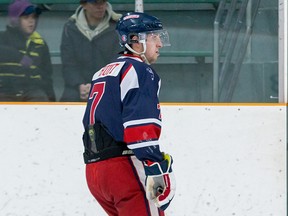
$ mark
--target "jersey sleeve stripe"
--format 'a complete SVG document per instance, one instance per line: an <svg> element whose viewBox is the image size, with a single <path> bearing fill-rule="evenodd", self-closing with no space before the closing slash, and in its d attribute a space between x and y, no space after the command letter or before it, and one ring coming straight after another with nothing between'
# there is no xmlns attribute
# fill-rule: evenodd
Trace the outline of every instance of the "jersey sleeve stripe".
<svg viewBox="0 0 288 216"><path fill-rule="evenodd" d="M158 140L160 136L161 129L159 126L152 124L148 124L150 125L145 125L133 127L126 128L124 131L124 140L127 144L136 143L153 140Z"/></svg>
<svg viewBox="0 0 288 216"><path fill-rule="evenodd" d="M136 149L146 147L159 145L159 141L157 140L153 141L152 141L137 143L128 145L128 148L134 150L132 149Z"/></svg>
<svg viewBox="0 0 288 216"><path fill-rule="evenodd" d="M125 128L136 125L147 124L153 123L159 125L160 127L162 126L162 122L160 120L153 118L148 118L146 119L134 120L128 121L123 124L124 128Z"/></svg>

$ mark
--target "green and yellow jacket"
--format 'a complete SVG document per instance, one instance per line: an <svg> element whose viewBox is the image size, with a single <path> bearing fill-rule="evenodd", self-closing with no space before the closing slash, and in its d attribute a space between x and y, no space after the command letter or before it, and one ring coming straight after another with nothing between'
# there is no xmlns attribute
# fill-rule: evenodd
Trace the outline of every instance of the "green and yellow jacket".
<svg viewBox="0 0 288 216"><path fill-rule="evenodd" d="M52 65L48 46L42 37L36 31L28 37L23 34L17 27L13 27L7 26L6 30L0 34L0 95L17 95L25 93L27 91L41 90L46 93L50 101L55 101L55 94L53 89L52 72ZM27 55L32 60L32 64L28 67L21 64L20 63L24 55Z"/></svg>

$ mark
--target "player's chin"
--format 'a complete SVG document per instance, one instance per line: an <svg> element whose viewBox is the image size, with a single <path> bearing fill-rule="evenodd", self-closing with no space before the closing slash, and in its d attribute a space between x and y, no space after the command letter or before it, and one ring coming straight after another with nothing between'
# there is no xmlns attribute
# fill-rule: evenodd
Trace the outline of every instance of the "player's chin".
<svg viewBox="0 0 288 216"><path fill-rule="evenodd" d="M154 58L149 61L150 64L155 63L157 61L158 57L158 56Z"/></svg>

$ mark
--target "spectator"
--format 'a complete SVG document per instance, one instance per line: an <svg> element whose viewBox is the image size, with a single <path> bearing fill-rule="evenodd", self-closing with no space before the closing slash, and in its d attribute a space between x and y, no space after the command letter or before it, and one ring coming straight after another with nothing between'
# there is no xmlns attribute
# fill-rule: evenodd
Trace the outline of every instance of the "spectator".
<svg viewBox="0 0 288 216"><path fill-rule="evenodd" d="M9 23L7 26L5 31L1 33L0 38L0 101L55 101L55 94L53 88L52 77L52 66L48 46L40 34L35 31L37 26L38 19L41 12L39 8L32 4L27 0L16 0L8 6L8 13Z"/></svg>
<svg viewBox="0 0 288 216"><path fill-rule="evenodd" d="M90 82L94 73L109 62L110 60L115 58L120 50L118 43L118 37L115 29L116 23L122 15L114 12L110 3L105 0L80 0L80 5L64 26L62 37L61 48L62 70L65 83L65 86L61 101L86 101L91 86Z"/></svg>

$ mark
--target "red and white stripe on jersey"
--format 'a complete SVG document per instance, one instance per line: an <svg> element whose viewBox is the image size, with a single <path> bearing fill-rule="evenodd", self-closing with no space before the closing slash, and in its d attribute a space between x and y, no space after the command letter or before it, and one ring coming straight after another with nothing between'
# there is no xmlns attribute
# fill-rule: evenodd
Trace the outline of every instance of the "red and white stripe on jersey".
<svg viewBox="0 0 288 216"><path fill-rule="evenodd" d="M159 145L159 139L161 131L161 126L162 122L160 120L152 118L147 118L149 119L134 120L126 122L123 124L124 128L124 140L127 144L130 149L134 149L151 146Z"/></svg>
<svg viewBox="0 0 288 216"><path fill-rule="evenodd" d="M123 101L128 91L132 89L139 88L139 84L137 74L135 69L132 64L130 65L129 65L123 74L122 74L120 87L121 91L121 101Z"/></svg>

